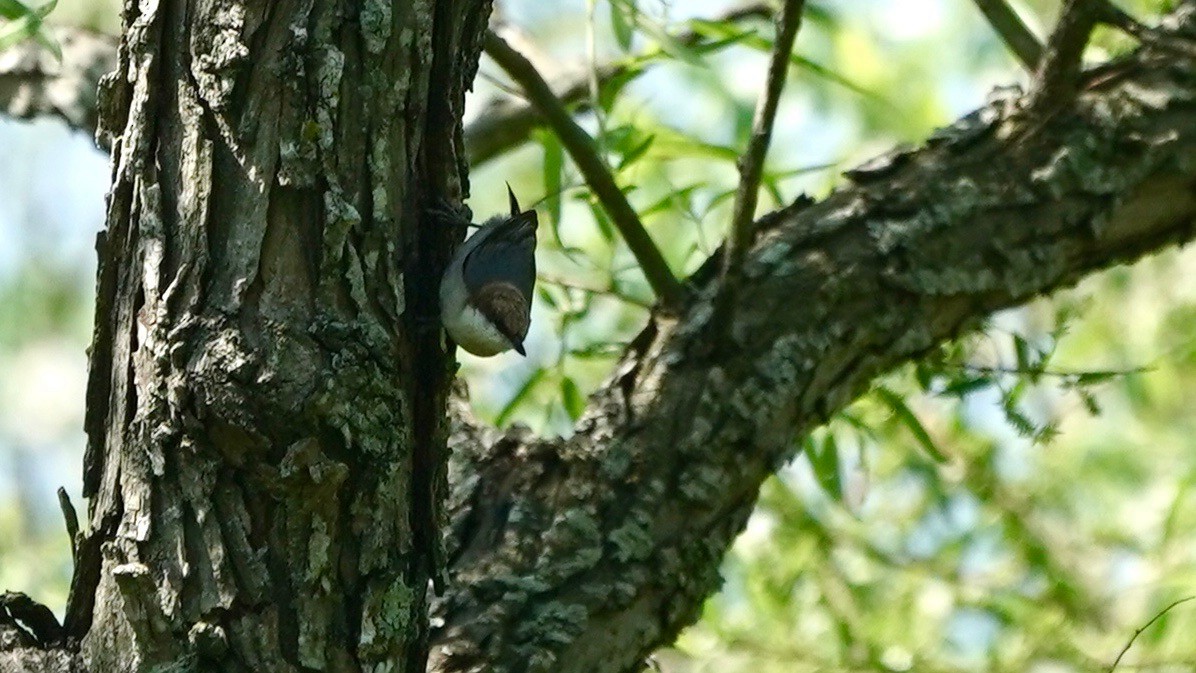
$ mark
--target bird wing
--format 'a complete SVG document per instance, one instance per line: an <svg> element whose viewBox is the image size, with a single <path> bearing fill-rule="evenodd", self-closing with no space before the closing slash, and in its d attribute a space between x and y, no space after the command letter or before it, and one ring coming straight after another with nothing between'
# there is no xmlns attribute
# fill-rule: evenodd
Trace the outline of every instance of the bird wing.
<svg viewBox="0 0 1196 673"><path fill-rule="evenodd" d="M483 286L495 281L510 283L524 296L530 306L535 280L535 234L537 226L536 211L530 210L494 223L492 229L480 231L476 235L486 235L467 255L462 263L462 272L468 291L472 294L480 292Z"/></svg>

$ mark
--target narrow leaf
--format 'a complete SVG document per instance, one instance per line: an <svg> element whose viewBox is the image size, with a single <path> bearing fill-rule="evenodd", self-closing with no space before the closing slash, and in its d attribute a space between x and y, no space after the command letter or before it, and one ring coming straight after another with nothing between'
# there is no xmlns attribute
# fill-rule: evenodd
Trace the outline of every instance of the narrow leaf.
<svg viewBox="0 0 1196 673"><path fill-rule="evenodd" d="M0 0L0 18L11 20L16 20L24 16L32 14L33 10L17 0Z"/></svg>
<svg viewBox="0 0 1196 673"><path fill-rule="evenodd" d="M563 405L572 420L575 421L579 419L584 411L585 405L585 400L578 387L572 378L568 377L564 377L561 381L561 389Z"/></svg>
<svg viewBox="0 0 1196 673"><path fill-rule="evenodd" d="M40 23L33 14L27 14L0 28L0 51L5 51L35 34Z"/></svg>
<svg viewBox="0 0 1196 673"><path fill-rule="evenodd" d="M503 408L498 415L495 421L495 425L500 427L506 423L510 418L523 404L532 394L537 386L544 377L545 369L536 369L529 377L511 399Z"/></svg>
<svg viewBox="0 0 1196 673"><path fill-rule="evenodd" d="M900 422L908 428L919 444L931 458L940 463L950 462L950 457L939 449L917 416L906 404L902 396L885 386L878 386L875 391L880 400L886 404Z"/></svg>
<svg viewBox="0 0 1196 673"><path fill-rule="evenodd" d="M635 21L638 13L638 9L635 0L611 0L610 5L610 16L612 29L617 43L623 52L629 52L635 30Z"/></svg>

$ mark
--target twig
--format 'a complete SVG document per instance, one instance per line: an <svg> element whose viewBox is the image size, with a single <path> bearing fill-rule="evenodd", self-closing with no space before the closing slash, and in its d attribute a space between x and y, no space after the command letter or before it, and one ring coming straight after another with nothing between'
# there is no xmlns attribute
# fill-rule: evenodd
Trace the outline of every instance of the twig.
<svg viewBox="0 0 1196 673"><path fill-rule="evenodd" d="M1046 369L1038 370L1014 367L977 365L966 363L947 367L951 369L979 374L1000 375L1018 375L1063 378L1080 378L1089 377L1112 378L1152 372L1155 368L1151 366L1142 366L1124 370L1098 370L1090 371L1078 370L1074 371Z"/></svg>
<svg viewBox="0 0 1196 673"><path fill-rule="evenodd" d="M1181 604L1196 599L1196 595L1192 595L1174 601L1158 613L1153 616L1150 620L1136 630L1132 636L1119 653L1112 664L1108 669L1108 673L1112 673L1117 667L1123 657L1133 644L1141 633L1143 632L1159 619L1171 610Z"/></svg>
<svg viewBox="0 0 1196 673"><path fill-rule="evenodd" d="M1089 0L1066 0L1055 28L1050 38L1038 68L1035 86L1030 96L1029 110L1037 113L1044 112L1060 107L1072 99L1079 86L1082 56L1092 31L1101 15L1099 4Z"/></svg>
<svg viewBox="0 0 1196 673"><path fill-rule="evenodd" d="M779 100L785 84L790 58L804 8L804 0L786 0L776 19L776 35L768 69L766 87L758 100L754 116L752 132L748 146L737 162L740 179L735 195L730 227L722 260L723 286L715 307L716 313L724 316L735 299L735 273L739 268L752 236L752 228L764 162L770 143ZM713 324L722 324L726 321L716 319Z"/></svg>
<svg viewBox="0 0 1196 673"><path fill-rule="evenodd" d="M471 165L476 166L525 141L534 129L544 125L544 119L534 106L505 100L486 105L464 131L466 147ZM571 80L562 86L553 87L564 106L576 106L576 111L586 111L591 104L591 77L595 75L600 88L613 81L643 69L643 63L648 54L640 54L618 62L587 69L585 74ZM735 8L711 20L721 23L732 23L767 17L772 12L769 3L753 2ZM689 47L700 47L708 43L701 31L687 29L676 36L677 43Z"/></svg>
<svg viewBox="0 0 1196 673"><path fill-rule="evenodd" d="M652 304L618 292L612 288L601 288L542 274L537 274L537 280L548 284L601 296L609 296L631 305L650 310Z"/></svg>
<svg viewBox="0 0 1196 673"><path fill-rule="evenodd" d="M801 23L805 0L786 0L776 20L777 31L768 71L766 87L759 98L754 115L752 133L748 146L737 162L740 179L735 196L728 247L723 269L736 269L749 241L765 157L769 148L779 100L784 88L794 42Z"/></svg>
<svg viewBox="0 0 1196 673"><path fill-rule="evenodd" d="M70 542L72 557L73 559L77 557L77 552L79 525L77 513L70 500L65 488L59 487L57 491L58 500L64 519Z"/></svg>
<svg viewBox="0 0 1196 673"><path fill-rule="evenodd" d="M595 150L593 140L573 119L532 64L492 31L487 31L483 48L523 89L529 100L539 111L556 134L585 178L591 189L623 237L654 292L665 307L671 309L678 308L683 297L683 287L672 273L662 255L648 234L638 216L616 183L609 169Z"/></svg>
<svg viewBox="0 0 1196 673"><path fill-rule="evenodd" d="M1029 72L1035 72L1042 57L1043 46L1021 19L1005 0L974 0L975 4L1007 47Z"/></svg>

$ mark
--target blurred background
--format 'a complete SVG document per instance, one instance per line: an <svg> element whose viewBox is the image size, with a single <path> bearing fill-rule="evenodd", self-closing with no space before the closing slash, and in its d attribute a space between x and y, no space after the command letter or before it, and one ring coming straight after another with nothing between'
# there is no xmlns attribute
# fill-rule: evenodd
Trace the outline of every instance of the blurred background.
<svg viewBox="0 0 1196 673"><path fill-rule="evenodd" d="M1111 269L1055 296L994 316L982 330L878 381L874 389L809 438L794 438L804 451L766 485L756 514L723 565L724 589L708 601L701 620L652 663L664 671L1105 671L1138 628L1174 601L1196 593L1196 252L1172 249L1127 268ZM496 5L496 20L552 82L579 82L588 92L573 102L675 270L690 272L718 245L729 217L737 151L745 144L773 37L768 19L719 20L738 5L710 0L575 0L552 3L506 0ZM78 507L86 362L94 288L94 235L103 223L108 161L87 136L55 121L0 120L0 590L22 590L62 611L71 568L67 540L54 491L64 485ZM841 172L900 143L918 144L937 128L981 106L993 87L1024 84L1028 79L969 0L810 0L797 45L766 171L761 214L806 193L820 198L841 182ZM540 212L540 278L526 360L512 353L485 361L460 354L478 415L496 424L524 423L541 432L567 434L586 399L645 318L651 292L552 135L536 130L525 144L474 160L470 204L478 220L505 208L505 181ZM1196 668L1195 601L1177 606L1142 633L1120 664L1121 671L1189 671ZM116 34L120 27L115 2L60 0L51 21ZM500 70L485 59L468 110L469 120L485 119L515 92ZM1011 3L1040 38L1049 33L1059 2L1030 0ZM1101 31L1087 56L1102 61L1134 46L1118 34ZM1149 22L1167 7L1162 0L1126 0L1118 5ZM599 84L599 66L618 62L637 75Z"/></svg>

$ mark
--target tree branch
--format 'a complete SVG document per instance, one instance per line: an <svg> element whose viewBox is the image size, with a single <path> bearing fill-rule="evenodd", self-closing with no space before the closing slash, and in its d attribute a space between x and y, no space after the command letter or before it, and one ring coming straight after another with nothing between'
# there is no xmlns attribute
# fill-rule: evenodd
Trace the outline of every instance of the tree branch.
<svg viewBox="0 0 1196 673"><path fill-rule="evenodd" d="M623 193L615 182L607 166L595 149L593 140L572 118L531 63L492 31L487 31L483 48L524 90L529 99L537 108L557 135L632 252L652 289L664 306L674 308L680 304L684 291Z"/></svg>
<svg viewBox="0 0 1196 673"><path fill-rule="evenodd" d="M114 68L116 63L116 42L108 36L78 29L55 27L51 34L62 46L62 61L58 62L50 52L33 40L28 40L0 53L0 112L20 120L49 115L59 117L72 127L94 136L97 118L97 86L100 78Z"/></svg>
<svg viewBox="0 0 1196 673"><path fill-rule="evenodd" d="M1101 13L1100 3L1092 0L1066 0L1057 23L1039 63L1034 86L1030 94L1028 108L1036 114L1059 108L1071 100L1079 86L1083 52Z"/></svg>
<svg viewBox="0 0 1196 673"><path fill-rule="evenodd" d="M786 0L776 19L776 35L767 75L765 90L761 93L754 115L752 131L748 146L737 162L740 180L735 194L730 227L723 257L723 275L727 282L723 288L725 301L734 301L732 272L738 271L745 249L750 243L753 223L764 162L769 148L779 100L784 88L793 47L801 22L804 0Z"/></svg>
<svg viewBox="0 0 1196 673"><path fill-rule="evenodd" d="M1001 99L936 134L929 146L853 174L853 181L816 205L766 215L768 229L745 255L743 297L730 314L733 348L706 349L717 264L709 263L691 279L696 290L680 320L656 316L634 341L567 440L540 440L519 429L502 434L460 421L455 430L449 592L436 604L432 671L539 670L625 673L696 618L703 600L718 587L718 563L752 511L761 482L796 451L797 440L867 388L872 378L976 326L984 315L1077 282L1084 275L1196 237L1196 60L1147 45L1117 64L1118 77L1089 76L1066 114L1052 114L1027 132L1017 119L1023 100ZM1167 31L1175 40L1193 42L1195 11Z"/></svg>
<svg viewBox="0 0 1196 673"><path fill-rule="evenodd" d="M1025 69L1031 72L1035 71L1041 59L1043 48L1040 42L1005 0L974 0L974 2L1009 50L1022 64Z"/></svg>

